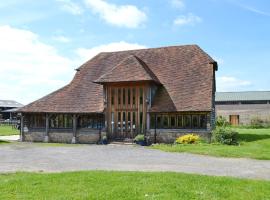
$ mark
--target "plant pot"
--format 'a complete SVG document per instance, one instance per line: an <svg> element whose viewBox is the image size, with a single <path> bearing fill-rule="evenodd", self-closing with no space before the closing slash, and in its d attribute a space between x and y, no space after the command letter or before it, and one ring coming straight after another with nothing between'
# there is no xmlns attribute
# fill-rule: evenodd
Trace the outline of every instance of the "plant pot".
<svg viewBox="0 0 270 200"><path fill-rule="evenodd" d="M146 142L144 141L138 141L135 143L142 146L146 146Z"/></svg>

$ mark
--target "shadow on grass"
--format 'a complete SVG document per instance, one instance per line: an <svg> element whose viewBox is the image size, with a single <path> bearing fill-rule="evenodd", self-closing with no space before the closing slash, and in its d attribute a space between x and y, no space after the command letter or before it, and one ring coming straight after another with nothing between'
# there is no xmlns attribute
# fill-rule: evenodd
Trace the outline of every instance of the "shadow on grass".
<svg viewBox="0 0 270 200"><path fill-rule="evenodd" d="M0 140L0 144L4 144L11 143L9 141Z"/></svg>
<svg viewBox="0 0 270 200"><path fill-rule="evenodd" d="M251 142L260 140L269 139L270 139L270 135L266 135L250 134L241 134L239 135L239 139L240 141Z"/></svg>

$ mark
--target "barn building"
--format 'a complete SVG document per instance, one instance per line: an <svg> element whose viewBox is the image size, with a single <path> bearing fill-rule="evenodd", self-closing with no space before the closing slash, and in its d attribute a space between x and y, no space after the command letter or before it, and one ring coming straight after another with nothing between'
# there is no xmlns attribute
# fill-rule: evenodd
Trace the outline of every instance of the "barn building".
<svg viewBox="0 0 270 200"><path fill-rule="evenodd" d="M246 125L250 124L251 120L255 118L258 118L265 121L270 121L270 91L249 91L245 92L216 92L216 108L217 116L222 116L226 118L232 125Z"/></svg>
<svg viewBox="0 0 270 200"><path fill-rule="evenodd" d="M207 137L214 126L215 118L215 73L217 69L217 63L197 45L187 45L183 46L176 46L125 51L101 53L79 67L72 81L64 87L20 109L22 116L22 140L27 141L35 141L75 143L97 143L104 134L110 140L118 140L122 141L131 140L138 134L142 134L157 142L173 142L177 136L191 132L200 134Z"/></svg>

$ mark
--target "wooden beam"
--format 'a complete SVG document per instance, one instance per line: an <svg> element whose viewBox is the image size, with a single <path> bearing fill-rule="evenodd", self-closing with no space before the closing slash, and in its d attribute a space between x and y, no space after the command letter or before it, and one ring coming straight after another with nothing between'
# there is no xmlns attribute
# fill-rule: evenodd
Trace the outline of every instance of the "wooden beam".
<svg viewBox="0 0 270 200"><path fill-rule="evenodd" d="M44 142L49 142L49 116L50 118L49 114L46 113L45 116L46 114L45 119L45 129Z"/></svg>

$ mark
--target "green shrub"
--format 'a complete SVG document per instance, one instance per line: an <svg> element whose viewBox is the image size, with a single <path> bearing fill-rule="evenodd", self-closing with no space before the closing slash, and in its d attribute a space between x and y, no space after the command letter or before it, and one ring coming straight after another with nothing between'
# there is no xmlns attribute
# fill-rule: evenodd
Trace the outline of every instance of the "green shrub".
<svg viewBox="0 0 270 200"><path fill-rule="evenodd" d="M213 137L214 141L218 142L222 144L233 145L237 145L238 143L238 132L234 131L230 128L226 127L216 127L216 128L213 132Z"/></svg>
<svg viewBox="0 0 270 200"><path fill-rule="evenodd" d="M250 127L253 128L266 128L268 127L270 122L268 120L264 120L259 117L253 117L250 122Z"/></svg>
<svg viewBox="0 0 270 200"><path fill-rule="evenodd" d="M216 126L219 127L225 127L229 125L229 123L226 119L225 117L219 116L216 118Z"/></svg>
<svg viewBox="0 0 270 200"><path fill-rule="evenodd" d="M145 139L144 135L142 134L138 134L134 139L135 143L136 142L144 141Z"/></svg>

